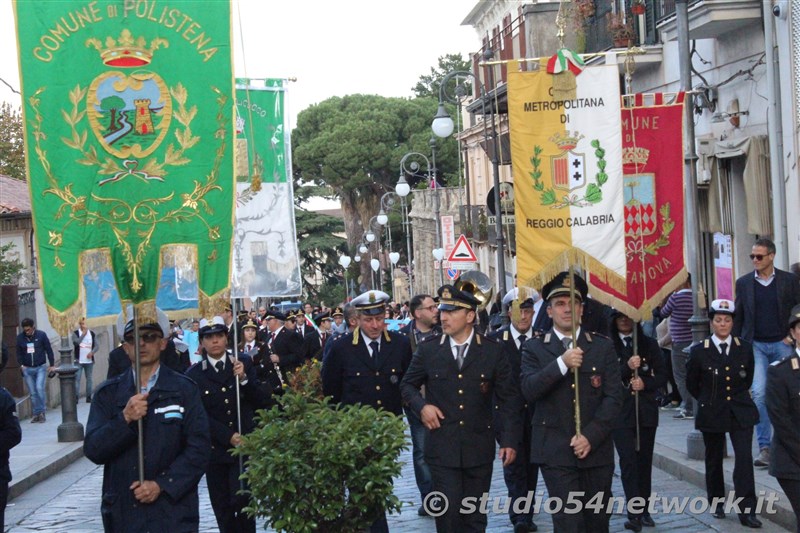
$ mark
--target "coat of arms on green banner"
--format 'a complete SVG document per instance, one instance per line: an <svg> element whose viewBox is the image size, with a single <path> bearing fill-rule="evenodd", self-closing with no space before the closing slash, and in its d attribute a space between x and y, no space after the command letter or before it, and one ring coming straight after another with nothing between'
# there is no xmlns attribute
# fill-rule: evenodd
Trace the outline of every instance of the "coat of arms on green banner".
<svg viewBox="0 0 800 533"><path fill-rule="evenodd" d="M23 94L27 161L41 279L52 324L64 335L79 316L85 315L80 279L87 264L110 263L121 301L138 303L145 316L153 310L165 248L179 248L186 264L172 266L193 268L197 272L200 314L212 314L229 288L234 186L233 178L234 118L230 9L229 0L184 1L172 4L140 1L15 1ZM80 259L87 254L102 258L89 261Z"/></svg>

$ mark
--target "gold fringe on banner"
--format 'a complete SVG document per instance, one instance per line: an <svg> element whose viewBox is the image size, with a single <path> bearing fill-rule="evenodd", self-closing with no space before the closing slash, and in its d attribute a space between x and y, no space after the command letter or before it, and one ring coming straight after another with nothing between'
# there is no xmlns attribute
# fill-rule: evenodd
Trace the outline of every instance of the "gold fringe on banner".
<svg viewBox="0 0 800 533"><path fill-rule="evenodd" d="M546 265L535 275L526 281L526 285L540 288L557 276L560 272L568 270L570 265L577 265L583 272L582 276L589 284L588 273L595 275L615 290L624 295L627 291L627 282L623 277L607 268L601 263L579 248L572 247L565 250ZM610 306L618 308L624 304L622 300L604 292L596 291L591 293L593 299Z"/></svg>
<svg viewBox="0 0 800 533"><path fill-rule="evenodd" d="M230 291L228 287L212 295L206 295L202 290L198 291L198 304L200 317L210 319L217 315L221 315L223 311L230 308Z"/></svg>
<svg viewBox="0 0 800 533"><path fill-rule="evenodd" d="M48 317L50 324L61 337L68 337L73 328L77 326L79 319L84 316L83 307L80 302L71 306L64 312L60 312L56 310L49 305L46 306Z"/></svg>

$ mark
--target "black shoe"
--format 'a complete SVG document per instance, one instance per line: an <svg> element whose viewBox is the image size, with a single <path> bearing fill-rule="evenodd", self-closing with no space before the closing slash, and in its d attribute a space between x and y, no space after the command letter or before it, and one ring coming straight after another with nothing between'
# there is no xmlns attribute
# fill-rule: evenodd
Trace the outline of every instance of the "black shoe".
<svg viewBox="0 0 800 533"><path fill-rule="evenodd" d="M642 525L646 527L655 527L655 523L653 519L650 515L643 515L640 520Z"/></svg>
<svg viewBox="0 0 800 533"><path fill-rule="evenodd" d="M417 512L418 516L425 517L429 517L431 516L429 512L427 510L424 505L420 505L418 508Z"/></svg>
<svg viewBox="0 0 800 533"><path fill-rule="evenodd" d="M514 533L528 533L530 530L527 523L523 522L519 522L514 524L514 528L513 529Z"/></svg>
<svg viewBox="0 0 800 533"><path fill-rule="evenodd" d="M714 511L712 515L715 518L720 519L724 519L727 517L726 516L724 512L721 508L719 508Z"/></svg>
<svg viewBox="0 0 800 533"><path fill-rule="evenodd" d="M740 515L739 518L741 524L746 527L753 528L762 528L762 522L753 515Z"/></svg>
<svg viewBox="0 0 800 533"><path fill-rule="evenodd" d="M624 525L624 529L629 530L636 532L642 532L642 524L639 518L630 518L629 520L625 521Z"/></svg>
<svg viewBox="0 0 800 533"><path fill-rule="evenodd" d="M91 395L90 395L86 397L86 403L91 403Z"/></svg>
<svg viewBox="0 0 800 533"><path fill-rule="evenodd" d="M37 423L40 421L39 417L41 416L39 415L35 415L31 418L30 423Z"/></svg>

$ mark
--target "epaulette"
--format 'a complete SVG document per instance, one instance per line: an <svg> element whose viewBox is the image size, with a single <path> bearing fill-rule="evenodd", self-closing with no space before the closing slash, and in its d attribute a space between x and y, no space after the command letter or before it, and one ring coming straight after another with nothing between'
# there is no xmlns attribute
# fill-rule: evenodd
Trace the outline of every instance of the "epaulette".
<svg viewBox="0 0 800 533"><path fill-rule="evenodd" d="M447 337L448 336L443 334L440 338L440 345L443 345Z"/></svg>
<svg viewBox="0 0 800 533"><path fill-rule="evenodd" d="M733 339L736 346L741 346L741 343L739 338L738 337L734 337Z"/></svg>
<svg viewBox="0 0 800 533"><path fill-rule="evenodd" d="M383 334L384 332L384 338L386 342L391 342L391 339L390 334L388 330L384 329Z"/></svg>
<svg viewBox="0 0 800 533"><path fill-rule="evenodd" d="M710 347L710 338L709 340L708 338L704 340L704 348L707 349Z"/></svg>
<svg viewBox="0 0 800 533"><path fill-rule="evenodd" d="M792 370L800 370L800 357L795 353L771 363L770 366L778 366L783 364L787 362L787 361L791 361Z"/></svg>
<svg viewBox="0 0 800 533"><path fill-rule="evenodd" d="M357 325L353 332L353 338L352 345L354 346L358 345L360 328Z"/></svg>
<svg viewBox="0 0 800 533"><path fill-rule="evenodd" d="M604 334L599 332L594 331L590 333L597 337L608 340L610 340L612 339L608 336Z"/></svg>
<svg viewBox="0 0 800 533"><path fill-rule="evenodd" d="M550 343L551 341L551 333L546 333L543 341L545 343Z"/></svg>
<svg viewBox="0 0 800 533"><path fill-rule="evenodd" d="M588 343L594 342L593 341L592 335L601 336L593 331L591 334L588 332L584 332L585 337Z"/></svg>
<svg viewBox="0 0 800 533"><path fill-rule="evenodd" d="M481 340L482 336L481 335L476 333L475 336L476 344L480 346L481 344Z"/></svg>
<svg viewBox="0 0 800 533"><path fill-rule="evenodd" d="M509 330L505 330L503 333L503 341L508 341L509 339Z"/></svg>

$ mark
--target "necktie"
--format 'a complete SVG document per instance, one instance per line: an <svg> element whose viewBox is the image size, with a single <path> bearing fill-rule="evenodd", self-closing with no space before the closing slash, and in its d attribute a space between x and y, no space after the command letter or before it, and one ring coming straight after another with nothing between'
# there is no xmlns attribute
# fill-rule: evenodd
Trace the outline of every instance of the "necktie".
<svg viewBox="0 0 800 533"><path fill-rule="evenodd" d="M624 343L626 348L632 348L632 337L628 336L625 336L623 339Z"/></svg>
<svg viewBox="0 0 800 533"><path fill-rule="evenodd" d="M462 367L464 360L464 355L466 350L469 344L467 343L460 345L456 345L456 360L460 371Z"/></svg>
<svg viewBox="0 0 800 533"><path fill-rule="evenodd" d="M565 349L565 351L570 349L572 342L572 338L568 337L564 337L563 339L562 337L562 343Z"/></svg>
<svg viewBox="0 0 800 533"><path fill-rule="evenodd" d="M518 336L519 348L521 349L527 338L525 334L522 334Z"/></svg>
<svg viewBox="0 0 800 533"><path fill-rule="evenodd" d="M728 344L724 342L719 345L722 357L726 357L727 355L727 348Z"/></svg>
<svg viewBox="0 0 800 533"><path fill-rule="evenodd" d="M373 341L369 343L373 359L377 361L377 359L379 348L379 344L377 341Z"/></svg>
<svg viewBox="0 0 800 533"><path fill-rule="evenodd" d="M218 372L222 372L224 369L224 363L223 361L219 361L215 363L215 367L217 371Z"/></svg>

